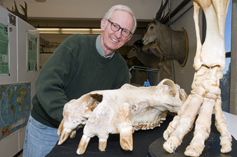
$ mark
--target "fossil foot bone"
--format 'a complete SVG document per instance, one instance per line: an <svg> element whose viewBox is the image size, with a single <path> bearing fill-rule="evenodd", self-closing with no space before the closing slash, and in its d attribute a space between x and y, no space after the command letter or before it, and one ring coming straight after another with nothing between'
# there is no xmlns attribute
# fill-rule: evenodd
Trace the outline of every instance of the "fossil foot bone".
<svg viewBox="0 0 237 157"><path fill-rule="evenodd" d="M221 153L227 153L231 151L231 134L229 133L224 114L221 108L221 99L220 97L221 91L219 87L219 80L223 77L222 70L225 66L224 33L224 27L228 6L230 0L194 0L193 4L194 6L194 18L197 40L197 46L196 55L194 59L194 68L197 70L194 76L191 93L188 97L183 106L179 109L178 114L169 125L163 135L166 141L163 145L163 147L167 152L172 153L181 143L185 135L192 129L195 118L199 111L199 114L195 124L194 136L190 144L186 149L184 153L187 156L200 156L202 153L205 146L205 140L209 137L211 124L212 112L214 108L215 112L215 124L217 129L221 135ZM200 7L204 10L204 13L207 20L207 31L206 38L203 44L201 44L198 20L198 16Z"/></svg>

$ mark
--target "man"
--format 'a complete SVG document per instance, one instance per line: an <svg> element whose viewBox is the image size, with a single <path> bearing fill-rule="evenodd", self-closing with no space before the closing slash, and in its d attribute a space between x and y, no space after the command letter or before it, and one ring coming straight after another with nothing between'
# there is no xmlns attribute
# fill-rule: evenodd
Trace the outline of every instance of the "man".
<svg viewBox="0 0 237 157"><path fill-rule="evenodd" d="M26 134L23 152L23 157L42 157L49 153L59 139L57 133L57 129L62 119L63 106L72 99L77 99L84 94L95 90L116 89L121 87L125 83L129 83L129 72L125 60L115 50L119 48L132 38L132 35L136 28L136 19L131 9L123 5L116 5L109 10L101 21L102 34L98 36L90 36L75 34L64 40L45 64L40 72L36 82L36 93L32 100L33 106L26 130Z"/></svg>

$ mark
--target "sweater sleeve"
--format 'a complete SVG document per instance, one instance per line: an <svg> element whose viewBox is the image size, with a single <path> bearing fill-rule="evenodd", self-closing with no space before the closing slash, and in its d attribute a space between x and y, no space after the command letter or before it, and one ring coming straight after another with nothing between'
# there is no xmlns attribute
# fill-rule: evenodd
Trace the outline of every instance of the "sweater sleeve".
<svg viewBox="0 0 237 157"><path fill-rule="evenodd" d="M62 114L64 105L69 101L65 93L65 89L72 79L74 66L76 61L75 60L75 55L72 51L70 47L65 46L62 44L57 48L53 54L45 64L40 72L36 82L36 96L41 107L49 117L56 121L60 122L62 119Z"/></svg>

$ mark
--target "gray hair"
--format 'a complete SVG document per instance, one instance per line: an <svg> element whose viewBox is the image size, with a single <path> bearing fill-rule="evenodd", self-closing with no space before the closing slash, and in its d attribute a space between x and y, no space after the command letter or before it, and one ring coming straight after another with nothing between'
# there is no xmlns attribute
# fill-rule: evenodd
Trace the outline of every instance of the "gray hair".
<svg viewBox="0 0 237 157"><path fill-rule="evenodd" d="M104 19L109 20L107 19L111 18L112 14L117 10L122 10L127 12L131 14L133 18L134 22L134 25L132 31L131 29L131 33L134 33L137 26L137 22L135 16L133 12L128 6L124 5L116 5L112 7L111 7L106 14L105 13ZM105 25L107 25L108 21L106 21Z"/></svg>

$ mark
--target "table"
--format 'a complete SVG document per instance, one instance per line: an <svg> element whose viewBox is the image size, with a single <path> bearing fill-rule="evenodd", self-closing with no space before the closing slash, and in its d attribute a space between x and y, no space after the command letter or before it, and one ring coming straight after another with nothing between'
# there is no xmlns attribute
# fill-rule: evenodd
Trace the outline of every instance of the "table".
<svg viewBox="0 0 237 157"><path fill-rule="evenodd" d="M212 119L211 132L209 136L205 141L205 147L200 157L236 157L237 155L237 142L233 136L232 134L232 151L223 155L220 151L221 147L220 142L220 134L216 128L215 125L215 117L213 114ZM187 134L186 134L181 144L175 151L175 153L171 154L167 153L163 147L163 143L166 141L162 138L159 138L154 141L149 147L149 153L148 157L183 157L185 156L184 153L186 149L186 148L190 143L193 137L193 134L194 128ZM230 133L234 131L229 129Z"/></svg>
<svg viewBox="0 0 237 157"><path fill-rule="evenodd" d="M58 156L67 157L89 157L95 155L98 157L114 157L118 156L129 157L134 156L138 157L140 156L144 157L147 155L149 146L153 141L163 136L163 132L167 127L169 123L172 119L172 117L167 117L167 120L162 123L160 127L157 127L151 130L140 130L133 133L133 151L127 151L123 150L120 146L119 139L119 134L110 134L107 143L107 147L105 151L101 152L98 148L98 137L92 137L90 141L86 150L85 153L79 156L76 152L79 143L83 133L83 129L78 129L76 137L72 139L68 139L66 142L61 145L56 145L53 149L46 157L60 157Z"/></svg>
<svg viewBox="0 0 237 157"><path fill-rule="evenodd" d="M119 134L110 134L108 139L106 151L102 152L98 149L98 137L92 137L84 154L80 155L76 154L77 148L83 133L83 129L79 129L75 138L69 139L61 145L56 145L50 153L45 157L89 157L93 156L100 157L121 157L119 156L126 157L132 157L130 156L139 157L153 157L157 155L152 151L152 147L155 147L155 150L158 151L161 156L171 157L175 157L184 156L184 149L188 146L182 143L180 147L178 147L175 153L172 154L166 153L162 146L164 141L163 138L163 133L166 128L173 117L168 116L166 121L163 122L160 127L155 128L151 130L140 130L133 133L133 151L126 151L121 148L119 142ZM219 138L220 134L216 129L214 123L215 119L213 114L212 121L212 127L210 137L205 141L206 146L203 152L203 156L210 156L213 151L216 156L227 157L237 156L237 144L236 140L232 137L232 146L233 150L227 154L220 154L220 142ZM188 145L192 137L193 129L190 133L185 136L184 141L189 141L184 143L187 143ZM158 145L155 143L158 139ZM215 138L213 141L213 137ZM209 151L213 149L211 152Z"/></svg>

